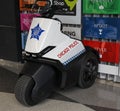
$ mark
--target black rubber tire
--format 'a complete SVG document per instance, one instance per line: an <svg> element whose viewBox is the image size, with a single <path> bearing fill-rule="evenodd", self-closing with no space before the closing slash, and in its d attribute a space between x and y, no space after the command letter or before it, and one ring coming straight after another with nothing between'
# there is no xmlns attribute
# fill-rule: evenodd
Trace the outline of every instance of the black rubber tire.
<svg viewBox="0 0 120 111"><path fill-rule="evenodd" d="M33 79L31 77L24 75L22 76L18 79L18 80L16 84L15 88L14 92L15 90L15 96L18 101L22 104L26 106L32 106L38 103L36 102L34 102L31 97L32 90L35 84Z"/></svg>
<svg viewBox="0 0 120 111"><path fill-rule="evenodd" d="M84 54L84 55L79 62L80 62L79 66L80 64L80 70L79 74L78 85L79 87L84 89L87 88L91 87L95 82L98 72L98 66L99 62L98 57L92 52L90 51Z"/></svg>

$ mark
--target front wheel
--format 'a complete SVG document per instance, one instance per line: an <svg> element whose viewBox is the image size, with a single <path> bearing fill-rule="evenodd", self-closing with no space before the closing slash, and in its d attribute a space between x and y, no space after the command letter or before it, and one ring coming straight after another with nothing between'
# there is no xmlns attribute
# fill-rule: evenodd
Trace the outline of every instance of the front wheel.
<svg viewBox="0 0 120 111"><path fill-rule="evenodd" d="M31 106L37 104L37 103L33 101L31 96L33 88L35 84L33 79L31 77L24 75L19 78L15 87L15 96L18 101L23 104L27 106Z"/></svg>
<svg viewBox="0 0 120 111"><path fill-rule="evenodd" d="M15 96L18 101L24 105L28 106L32 106L38 103L46 98L50 96L54 89L56 80L55 77L55 72L53 68L47 65L43 65L43 64L38 67L38 68L33 71L32 70L33 74L34 75L30 75L31 71L30 69L32 65L33 64L29 65L28 63L28 68L25 67L23 72L21 73L25 74L25 72L27 72L26 75L21 75L21 76L18 80L15 87Z"/></svg>
<svg viewBox="0 0 120 111"><path fill-rule="evenodd" d="M80 64L80 68L79 75L78 84L80 88L87 88L91 87L94 83L98 73L98 67L99 61L97 56L92 52L87 52L87 54L86 52L82 58L81 57Z"/></svg>

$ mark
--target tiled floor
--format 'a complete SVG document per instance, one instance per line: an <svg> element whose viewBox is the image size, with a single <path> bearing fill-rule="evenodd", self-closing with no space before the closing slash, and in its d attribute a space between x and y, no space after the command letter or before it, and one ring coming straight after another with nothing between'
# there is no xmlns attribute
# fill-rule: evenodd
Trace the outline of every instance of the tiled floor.
<svg viewBox="0 0 120 111"><path fill-rule="evenodd" d="M84 105L77 103L70 102L66 101L63 101L51 99L47 99L35 106L31 107L26 107L22 105L15 99L14 94L2 93L0 93L0 111L81 111L79 110L84 111L96 111L92 109L88 107L87 107Z"/></svg>
<svg viewBox="0 0 120 111"><path fill-rule="evenodd" d="M120 109L120 84L113 83L111 82L107 82L104 80L97 80L95 84L90 88L86 89L81 89L77 87L74 87L68 90L64 90L60 91L59 90L55 91L53 95L48 99L37 105L29 108L22 105L15 99L14 94L14 87L16 83L19 71L21 70L22 66L21 64L11 63L12 62L7 63L7 65L1 59L0 64L1 62L0 72L0 111L35 111L62 111L95 111L93 110L100 111L119 111Z"/></svg>
<svg viewBox="0 0 120 111"><path fill-rule="evenodd" d="M80 89L76 87L68 90L67 91L63 91L59 92L61 94L67 97L77 101L78 102L83 104L92 105L96 106L116 109L120 109L120 88L110 86L101 84L100 83L96 83L96 84L91 87L92 88L86 89Z"/></svg>

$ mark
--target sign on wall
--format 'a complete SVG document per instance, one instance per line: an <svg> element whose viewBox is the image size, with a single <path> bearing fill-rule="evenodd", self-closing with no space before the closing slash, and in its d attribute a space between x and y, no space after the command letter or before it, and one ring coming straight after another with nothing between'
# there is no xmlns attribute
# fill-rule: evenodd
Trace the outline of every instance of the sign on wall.
<svg viewBox="0 0 120 111"><path fill-rule="evenodd" d="M37 12L39 11L39 7L43 7L46 6L47 2L46 1L48 0L41 0L43 1L39 0L19 0L19 3L20 11L24 11Z"/></svg>
<svg viewBox="0 0 120 111"><path fill-rule="evenodd" d="M53 4L61 8L59 10L55 12L55 14L54 18L57 18L64 24L66 25L63 25L63 32L71 37L79 39L81 39L81 0L53 0Z"/></svg>
<svg viewBox="0 0 120 111"><path fill-rule="evenodd" d="M67 24L69 25L63 25L63 31L62 29L63 33L64 33L68 35L73 38L80 39L81 39L81 30L80 25L77 25L73 26L75 25L71 25Z"/></svg>
<svg viewBox="0 0 120 111"><path fill-rule="evenodd" d="M120 14L120 0L83 0L83 13L86 14Z"/></svg>
<svg viewBox="0 0 120 111"><path fill-rule="evenodd" d="M105 39L116 40L120 40L120 30L119 32L120 28L120 17L119 19L117 18L111 18L95 17L83 17L83 21L82 36L83 36L87 38L93 38L100 39L98 38Z"/></svg>
<svg viewBox="0 0 120 111"><path fill-rule="evenodd" d="M35 17L39 17L40 15L41 14L36 14L32 13L34 14L30 13L28 13L24 14L26 13L21 13L20 16L20 21L21 27L21 31L29 31L30 26L33 18Z"/></svg>
<svg viewBox="0 0 120 111"><path fill-rule="evenodd" d="M60 10L56 11L54 18L56 18L60 19L63 23L68 24L81 24L81 0L71 0L73 1L69 0L53 0L53 4L59 7L61 7Z"/></svg>
<svg viewBox="0 0 120 111"><path fill-rule="evenodd" d="M95 49L99 52L101 60L101 61L106 62L110 62L115 64L119 64L120 60L120 42L115 43L117 42L107 42L95 41L87 40L83 40L84 45L93 47Z"/></svg>

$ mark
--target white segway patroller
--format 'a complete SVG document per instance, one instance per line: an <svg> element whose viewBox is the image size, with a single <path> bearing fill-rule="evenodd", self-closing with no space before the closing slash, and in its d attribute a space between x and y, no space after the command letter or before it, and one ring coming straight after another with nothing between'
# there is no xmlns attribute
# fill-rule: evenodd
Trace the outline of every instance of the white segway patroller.
<svg viewBox="0 0 120 111"><path fill-rule="evenodd" d="M15 95L18 101L23 104L26 105L31 106L36 104L42 100L50 96L50 94L54 91L55 87L63 89L73 86L77 85L82 88L87 88L93 85L95 81L98 71L99 55L97 51L89 47L84 47L83 43L81 41L71 38L68 36L62 33L61 28L61 22L57 20L49 18L34 18L31 25L29 32L25 50L26 52L25 56L26 62L21 72L18 80L15 87Z"/></svg>

